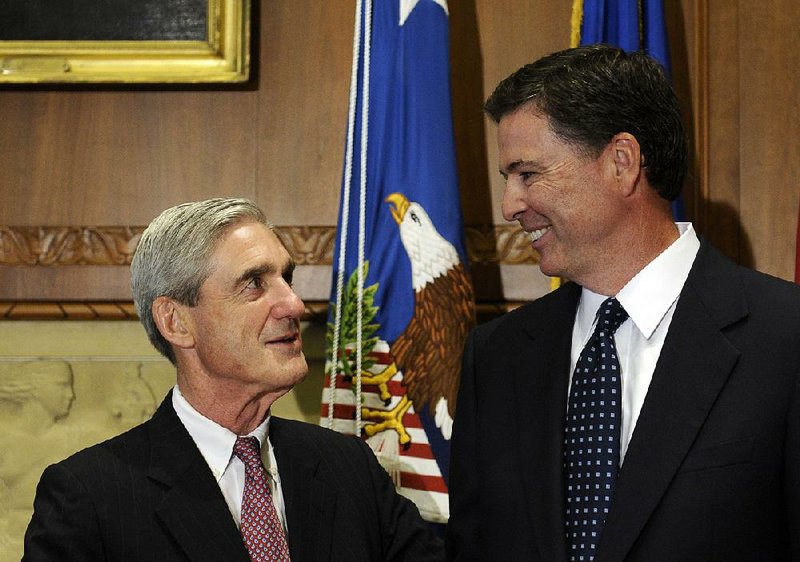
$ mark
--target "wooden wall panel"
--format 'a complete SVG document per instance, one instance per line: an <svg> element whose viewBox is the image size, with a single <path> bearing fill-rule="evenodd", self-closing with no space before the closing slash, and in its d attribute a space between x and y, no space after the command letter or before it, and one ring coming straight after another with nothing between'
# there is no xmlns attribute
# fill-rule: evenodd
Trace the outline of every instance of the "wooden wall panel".
<svg viewBox="0 0 800 562"><path fill-rule="evenodd" d="M786 279L793 279L798 205L800 197L797 180L800 163L800 114L798 108L800 87L794 77L800 69L800 36L796 31L800 21L800 5L791 0L781 0L758 6L744 1L712 0L683 0L686 12L694 14L695 30L690 40L694 45L691 80L695 95L693 99L698 177L694 218L700 231L725 253L738 262Z"/></svg>
<svg viewBox="0 0 800 562"><path fill-rule="evenodd" d="M699 230L730 257L740 261L745 245L741 237L740 210L740 162L739 123L741 95L740 90L740 68L738 63L739 41L739 11L737 3L726 0L708 0L708 17L705 28L698 30L705 35L706 53L700 53L704 58L705 67L702 71L707 74L707 106L701 109L702 125L707 128L707 144L703 156L707 169L707 183L704 187L701 201Z"/></svg>
<svg viewBox="0 0 800 562"><path fill-rule="evenodd" d="M774 0L765 5L739 0L739 62L741 82L741 111L739 123L740 185L740 213L743 239L753 250L752 257L747 256L749 264L760 270L789 279L793 278L795 251L793 242L800 198L800 82L797 78L800 73L800 5L796 0Z"/></svg>
<svg viewBox="0 0 800 562"><path fill-rule="evenodd" d="M478 30L483 66L481 105L468 107L467 111L471 113L468 119L477 120L483 101L489 96L500 81L522 66L548 53L569 47L570 31L571 3L551 0L535 2L522 2L518 0L480 0L475 3ZM500 202L502 198L504 183L498 171L496 139L496 126L487 117L482 117L484 128L486 157L477 161L487 165L487 169L480 176L489 180L488 192L485 185L475 185L481 196L466 198L466 219L467 223L489 220L495 224L504 224ZM492 216L487 218L485 200L488 195ZM461 60L462 65L474 64L468 60ZM455 49L455 57L459 56L460 51ZM472 176L463 174L461 178Z"/></svg>
<svg viewBox="0 0 800 562"><path fill-rule="evenodd" d="M334 225L337 220L351 69L355 1L321 3L315 0L277 1L262 4L262 35L260 41L260 67L257 146L254 167L257 172L257 199L276 225Z"/></svg>
<svg viewBox="0 0 800 562"><path fill-rule="evenodd" d="M0 93L0 147L14 174L3 174L4 205L0 207L0 223L17 225L90 224L116 225L145 224L164 207L190 198L213 194L254 193L255 128L253 120L257 99L253 92L197 91L84 91L7 91Z"/></svg>
<svg viewBox="0 0 800 562"><path fill-rule="evenodd" d="M0 195L0 225L144 225L160 210L179 201L222 195L244 195L258 200L278 225L336 225L351 60L354 0L330 4L305 0L254 1L253 79L247 86L214 88L105 87L5 87L0 90ZM794 0L776 0L767 7L738 0L683 0L667 3L674 81L691 129L694 164L686 192L687 206L699 229L734 259L788 279L793 275L800 150L798 143L798 5ZM496 170L495 128L481 112L481 104L499 80L526 62L568 45L571 3L558 0L462 0L450 3L453 109L465 222L489 229L504 224L500 210L503 184ZM22 269L0 265L0 299L125 298L128 270L46 268ZM502 284L496 268L482 283Z"/></svg>

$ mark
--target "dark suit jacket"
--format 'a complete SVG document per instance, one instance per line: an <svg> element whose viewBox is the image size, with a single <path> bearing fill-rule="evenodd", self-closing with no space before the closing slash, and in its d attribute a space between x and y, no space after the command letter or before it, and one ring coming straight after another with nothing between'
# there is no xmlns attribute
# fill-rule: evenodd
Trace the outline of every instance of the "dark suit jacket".
<svg viewBox="0 0 800 562"><path fill-rule="evenodd" d="M25 561L56 560L164 561L173 560L214 561L249 560L241 537L211 471L173 409L169 394L152 419L120 436L87 449L45 469L37 490L33 517L25 536ZM397 495L389 478L364 442L309 424L272 417L269 431L278 465L286 507L289 546L293 562L326 561L442 560L442 547L411 502Z"/></svg>
<svg viewBox="0 0 800 562"><path fill-rule="evenodd" d="M703 242L682 293L618 478L614 497L598 548L596 561L755 561L800 560L800 287L735 265ZM450 481L451 516L446 543L450 560L566 561L564 514L563 441L568 389L572 329L581 288L569 283L557 291L474 330L467 343L453 436Z"/></svg>

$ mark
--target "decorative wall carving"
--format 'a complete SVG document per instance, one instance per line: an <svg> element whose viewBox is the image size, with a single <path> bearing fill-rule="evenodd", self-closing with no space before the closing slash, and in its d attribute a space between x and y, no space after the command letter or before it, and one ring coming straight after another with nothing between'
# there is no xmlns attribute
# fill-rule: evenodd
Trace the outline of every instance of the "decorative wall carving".
<svg viewBox="0 0 800 562"><path fill-rule="evenodd" d="M145 226L90 227L86 226L0 226L0 266L25 266L48 267L54 266L129 265ZM465 238L469 261L473 264L532 265L538 263L538 255L531 249L528 236L516 226L508 225L465 226ZM89 301L82 302L0 302L0 319L13 320L134 320L138 318L134 305L128 301ZM275 231L299 265L332 265L336 231L336 226L279 226ZM303 319L314 322L326 320L327 315L327 302L307 302ZM515 303L507 303L512 309Z"/></svg>
<svg viewBox="0 0 800 562"><path fill-rule="evenodd" d="M174 382L174 369L165 361L105 361L99 356L96 361L47 360L19 362L0 360L0 422L4 430L0 434L0 562L20 559L22 552L22 538L31 516L31 507L37 483L45 466L69 456L76 451L120 433L149 418L166 391Z"/></svg>
<svg viewBox="0 0 800 562"><path fill-rule="evenodd" d="M471 264L497 263L507 265L538 264L538 256L530 246L529 236L517 226L505 225L485 225L483 226L465 226L465 235L468 255Z"/></svg>
<svg viewBox="0 0 800 562"><path fill-rule="evenodd" d="M137 243L145 227L141 226L111 226L101 227L79 226L0 226L0 265L51 266L76 265L129 265ZM470 263L534 264L538 262L538 258L531 248L527 235L516 226L504 225L466 226L465 235ZM336 231L335 226L281 226L274 229L299 265L332 265L333 253Z"/></svg>
<svg viewBox="0 0 800 562"><path fill-rule="evenodd" d="M276 233L282 241L298 265L329 265L333 263L333 255L336 230L335 226L282 226L274 228Z"/></svg>
<svg viewBox="0 0 800 562"><path fill-rule="evenodd" d="M50 266L55 265L129 265L134 251L144 227L131 226L107 227L65 226L0 226L0 265Z"/></svg>

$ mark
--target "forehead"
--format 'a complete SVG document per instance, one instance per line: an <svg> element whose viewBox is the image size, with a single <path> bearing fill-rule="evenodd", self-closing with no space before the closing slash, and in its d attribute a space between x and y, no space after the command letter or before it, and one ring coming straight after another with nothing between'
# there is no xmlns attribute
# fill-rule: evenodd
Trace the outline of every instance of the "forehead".
<svg viewBox="0 0 800 562"><path fill-rule="evenodd" d="M498 124L498 141L500 148L509 148L521 143L526 144L538 144L548 141L558 141L551 128L547 116L535 109L528 106L523 106L516 110L503 116Z"/></svg>
<svg viewBox="0 0 800 562"><path fill-rule="evenodd" d="M577 149L556 135L550 125L548 117L540 111L530 106L524 106L502 117L498 125L497 138L501 171L521 162L530 162L543 164L553 159L578 158L582 157Z"/></svg>
<svg viewBox="0 0 800 562"><path fill-rule="evenodd" d="M240 222L230 226L215 247L210 260L212 266L216 269L223 268L236 270L249 268L258 265L270 265L280 268L289 263L291 259L287 251L275 233L264 224L250 220Z"/></svg>

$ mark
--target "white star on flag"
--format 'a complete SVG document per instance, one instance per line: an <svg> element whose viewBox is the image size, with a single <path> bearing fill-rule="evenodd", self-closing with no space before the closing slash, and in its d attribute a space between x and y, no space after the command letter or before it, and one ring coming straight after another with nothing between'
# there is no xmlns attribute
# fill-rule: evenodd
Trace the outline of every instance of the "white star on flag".
<svg viewBox="0 0 800 562"><path fill-rule="evenodd" d="M399 25L402 26L405 22L420 0L400 0L400 20ZM436 3L440 5L445 12L449 15L447 0L432 0Z"/></svg>

